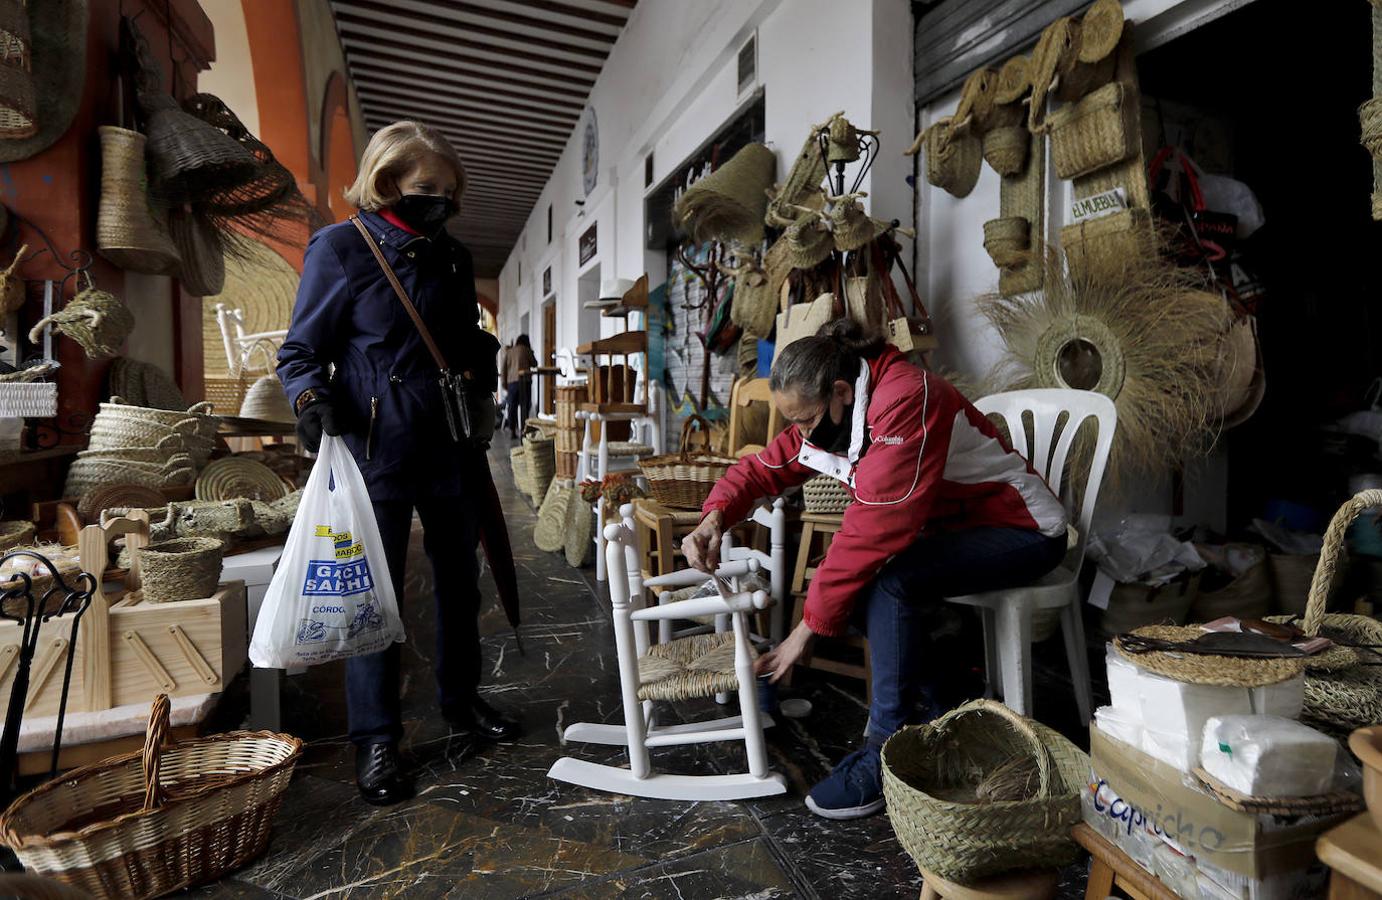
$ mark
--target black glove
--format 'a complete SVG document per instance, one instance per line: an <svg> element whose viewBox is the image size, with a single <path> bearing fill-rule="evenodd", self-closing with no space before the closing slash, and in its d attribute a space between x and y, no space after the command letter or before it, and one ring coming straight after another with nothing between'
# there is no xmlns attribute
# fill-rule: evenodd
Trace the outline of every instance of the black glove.
<svg viewBox="0 0 1382 900"><path fill-rule="evenodd" d="M300 412L296 425L296 432L299 440L305 449L314 453L318 452L323 435L339 436L343 433L336 423L334 411L329 402L322 400L315 400Z"/></svg>

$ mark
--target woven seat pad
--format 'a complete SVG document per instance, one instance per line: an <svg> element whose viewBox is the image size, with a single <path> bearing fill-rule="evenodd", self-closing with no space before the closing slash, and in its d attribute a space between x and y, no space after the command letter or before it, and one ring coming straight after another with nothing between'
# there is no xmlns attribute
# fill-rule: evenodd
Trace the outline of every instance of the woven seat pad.
<svg viewBox="0 0 1382 900"><path fill-rule="evenodd" d="M610 441L607 446L609 456L630 457L642 457L651 456L654 452L654 448L648 445L636 442Z"/></svg>
<svg viewBox="0 0 1382 900"><path fill-rule="evenodd" d="M1254 687L1278 683L1297 677L1305 671L1307 660L1303 658L1260 659L1172 652L1131 653L1123 649L1121 640L1116 640L1115 645L1123 657L1150 672L1181 682L1234 687ZM1188 642L1204 634L1204 630L1196 625L1183 626L1144 626L1131 633L1144 637L1175 642Z"/></svg>
<svg viewBox="0 0 1382 900"><path fill-rule="evenodd" d="M735 639L732 631L719 634L696 635L653 646L639 661L640 686L638 696L640 700L656 700L675 701L707 697L738 690L739 684L734 670L735 656ZM751 655L757 658L751 647Z"/></svg>

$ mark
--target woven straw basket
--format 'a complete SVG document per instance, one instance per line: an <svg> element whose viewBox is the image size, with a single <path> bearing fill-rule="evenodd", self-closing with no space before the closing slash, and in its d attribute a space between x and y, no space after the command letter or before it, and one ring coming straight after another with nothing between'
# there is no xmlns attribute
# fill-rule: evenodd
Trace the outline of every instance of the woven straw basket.
<svg viewBox="0 0 1382 900"><path fill-rule="evenodd" d="M515 485L520 491L536 501L534 493L531 488L531 483L529 479L526 452L522 446L510 448L509 455Z"/></svg>
<svg viewBox="0 0 1382 900"><path fill-rule="evenodd" d="M979 177L982 161L982 140L967 130L962 133L955 127L951 118L946 117L939 120L926 131L925 144L927 181L958 198L966 197L972 190Z"/></svg>
<svg viewBox="0 0 1382 900"><path fill-rule="evenodd" d="M151 544L138 552L142 572L141 590L144 601L159 603L211 597L215 592L219 581L225 545L217 538L187 537Z"/></svg>
<svg viewBox="0 0 1382 900"><path fill-rule="evenodd" d="M16 547L24 546L33 542L36 532L35 525L29 521L5 521L0 523L0 553L5 553Z"/></svg>
<svg viewBox="0 0 1382 900"><path fill-rule="evenodd" d="M889 739L882 751L884 791L889 817L900 842L920 867L945 879L963 883L1010 870L1064 865L1078 855L1069 830L1081 817L1079 795L1089 773L1089 759L1082 751L1056 732L993 701L977 700L959 707L927 725L904 728ZM1037 785L1029 799L980 802L975 791L991 774L1015 758L1033 759L1037 774Z"/></svg>
<svg viewBox="0 0 1382 900"><path fill-rule="evenodd" d="M1030 257L1030 223L1027 218L1018 216L998 218L984 222L984 247L997 267L1004 268L1021 265L1027 262Z"/></svg>
<svg viewBox="0 0 1382 900"><path fill-rule="evenodd" d="M1113 82L1095 91L1077 103L1054 112L1051 116L1051 149L1053 162L1058 175L1064 179L1077 178L1127 159L1136 149L1135 144L1139 132L1136 119L1139 110L1127 101L1128 95L1123 83Z"/></svg>
<svg viewBox="0 0 1382 900"><path fill-rule="evenodd" d="M568 506L582 504L573 479L557 478L551 482L539 508L533 535L534 544L541 550L548 552L561 552L565 546L569 513Z"/></svg>
<svg viewBox="0 0 1382 900"><path fill-rule="evenodd" d="M546 436L543 430L535 425L530 424L525 426L522 440L530 494L536 503L538 498L544 497L555 474L556 467L555 450L555 438Z"/></svg>
<svg viewBox="0 0 1382 900"><path fill-rule="evenodd" d="M220 878L252 861L266 849L271 825L302 749L302 741L287 734L237 731L165 746L171 704L162 694L153 703L143 751L121 755L76 770L44 784L16 800L0 819L0 840L13 849L28 871L54 878L97 897L152 898Z"/></svg>
<svg viewBox="0 0 1382 900"><path fill-rule="evenodd" d="M123 269L151 274L174 274L180 266L177 251L162 222L156 216L148 199L145 160L145 137L141 132L110 126L100 126L98 130L102 149L101 195L97 223L97 247L101 254Z"/></svg>
<svg viewBox="0 0 1382 900"><path fill-rule="evenodd" d="M282 478L264 463L236 456L229 456L210 463L196 480L195 495L198 500L220 501L244 498L269 502L280 499L292 491Z"/></svg>
<svg viewBox="0 0 1382 900"><path fill-rule="evenodd" d="M1025 168L1031 144L1031 135L1023 125L1009 125L994 128L986 133L983 138L982 149L983 157L998 174L1005 176L1014 176L1020 174Z"/></svg>
<svg viewBox="0 0 1382 900"><path fill-rule="evenodd" d="M709 449L710 425L702 416L692 415L683 424L679 452L639 460L639 467L648 484L650 494L663 505L675 508L699 509L715 484L736 461L713 453ZM698 424L703 443L701 450L691 450L693 429Z"/></svg>
<svg viewBox="0 0 1382 900"><path fill-rule="evenodd" d="M804 503L806 512L817 514L842 514L853 500L847 487L841 481L823 473L808 480L802 486Z"/></svg>

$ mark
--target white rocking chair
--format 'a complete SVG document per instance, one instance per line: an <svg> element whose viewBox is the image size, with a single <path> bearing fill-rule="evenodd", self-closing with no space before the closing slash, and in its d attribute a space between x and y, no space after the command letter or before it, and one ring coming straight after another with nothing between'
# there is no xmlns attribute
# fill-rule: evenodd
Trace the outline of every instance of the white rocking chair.
<svg viewBox="0 0 1382 900"><path fill-rule="evenodd" d="M547 773L554 779L608 792L668 800L738 800L784 793L787 785L782 775L769 771L763 728L772 721L759 711L748 614L768 607L771 601L766 591L739 591L738 580L761 569L756 557L723 563L716 574L731 584L729 597L706 597L646 606L636 539L631 522L631 506L623 508L624 522L606 525L606 558L611 573L623 565L629 577L609 579L625 725L619 726L577 722L565 729L564 740L628 747L629 768L563 757ZM653 774L649 754L651 748L738 739L744 741L748 772L726 775ZM730 691L738 693L740 716L673 726L657 726L653 720L653 701L720 696ZM730 630L692 636L650 646L649 623L706 615L727 618ZM661 584L684 573L650 579L649 584Z"/></svg>

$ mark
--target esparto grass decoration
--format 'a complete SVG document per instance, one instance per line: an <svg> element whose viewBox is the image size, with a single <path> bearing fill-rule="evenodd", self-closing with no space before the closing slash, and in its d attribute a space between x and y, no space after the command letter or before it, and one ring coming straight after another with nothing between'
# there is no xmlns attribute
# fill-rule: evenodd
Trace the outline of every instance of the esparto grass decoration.
<svg viewBox="0 0 1382 900"><path fill-rule="evenodd" d="M1169 466L1207 452L1215 441L1222 408L1220 358L1230 313L1220 296L1203 290L1195 275L1163 263L1153 255L1124 259L1119 278L1093 277L1094 268L1068 273L1054 255L1036 251L1033 264L1045 265L1045 290L1038 295L1007 297L995 294L979 298L980 309L1006 344L1006 357L989 377L991 389L1070 388L1095 390L1114 399L1120 419L1108 468L1113 485L1139 475L1163 473ZM1087 461L1093 442L1080 439L1071 459Z"/></svg>

